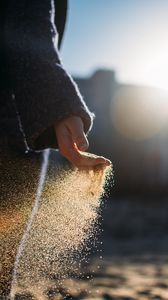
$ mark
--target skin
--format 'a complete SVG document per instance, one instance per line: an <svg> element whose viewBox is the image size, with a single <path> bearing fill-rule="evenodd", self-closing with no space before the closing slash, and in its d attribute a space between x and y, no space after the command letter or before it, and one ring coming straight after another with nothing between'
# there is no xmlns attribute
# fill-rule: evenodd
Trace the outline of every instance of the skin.
<svg viewBox="0 0 168 300"><path fill-rule="evenodd" d="M65 157L75 166L79 168L93 168L98 165L107 166L108 166L112 163L111 162L105 158L101 156L93 155L86 152L89 146L89 143L86 136L84 132L84 128L82 119L80 117L76 116L71 116L67 118L66 118L55 125L55 131L58 143L60 153Z"/></svg>

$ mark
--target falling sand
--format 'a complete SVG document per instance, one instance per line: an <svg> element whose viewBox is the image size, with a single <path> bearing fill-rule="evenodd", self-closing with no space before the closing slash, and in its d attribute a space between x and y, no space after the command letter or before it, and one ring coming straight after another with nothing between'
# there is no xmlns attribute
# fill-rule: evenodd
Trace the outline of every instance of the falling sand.
<svg viewBox="0 0 168 300"><path fill-rule="evenodd" d="M58 168L57 173L52 167L47 174L47 165L48 153L45 154L39 182L39 186L34 207L18 250L15 264L11 294L11 299L16 292L33 292L38 299L43 299L40 295L50 281L54 278L57 286L72 273L79 272L79 267L81 263L83 250L86 254L88 247L88 241L94 241L98 227L101 199L104 189L105 183L112 171L111 167L99 165L92 169L87 169L83 170L66 168Z"/></svg>

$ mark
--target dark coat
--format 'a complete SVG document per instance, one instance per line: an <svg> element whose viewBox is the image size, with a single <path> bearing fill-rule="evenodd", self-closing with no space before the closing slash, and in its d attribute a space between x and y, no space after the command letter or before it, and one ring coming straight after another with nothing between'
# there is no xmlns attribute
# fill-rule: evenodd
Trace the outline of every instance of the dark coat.
<svg viewBox="0 0 168 300"><path fill-rule="evenodd" d="M56 139L53 124L58 121L70 115L76 115L81 117L84 123L85 132L88 132L92 123L92 116L83 100L77 87L71 77L64 68L60 59L57 44L58 35L54 21L54 2L51 0L1 0L0 14L0 40L1 44L0 51L0 76L1 80L0 85L0 140L9 142L12 147L22 151L26 150L27 144L30 149L37 150L47 148L57 147ZM59 15L57 10L56 17L56 23L61 36L63 31L64 21ZM59 10L59 2L63 0L55 0L56 4L55 8Z"/></svg>

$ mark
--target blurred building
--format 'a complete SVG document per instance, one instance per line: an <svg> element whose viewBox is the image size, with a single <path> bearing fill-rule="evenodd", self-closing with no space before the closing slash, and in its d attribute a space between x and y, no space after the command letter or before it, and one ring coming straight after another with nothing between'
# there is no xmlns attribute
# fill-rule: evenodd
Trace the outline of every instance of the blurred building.
<svg viewBox="0 0 168 300"><path fill-rule="evenodd" d="M120 84L116 79L114 70L97 70L90 78L75 78L76 81L84 98L90 109L94 112L96 116L93 129L90 136L90 151L95 153L104 155L112 160L114 167L114 191L117 193L165 193L168 189L168 103L168 94L158 89L148 87Z"/></svg>

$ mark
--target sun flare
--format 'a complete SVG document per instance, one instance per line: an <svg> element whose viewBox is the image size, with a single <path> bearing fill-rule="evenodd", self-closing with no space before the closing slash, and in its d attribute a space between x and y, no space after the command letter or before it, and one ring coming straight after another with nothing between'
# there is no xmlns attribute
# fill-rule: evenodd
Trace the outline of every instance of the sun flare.
<svg viewBox="0 0 168 300"><path fill-rule="evenodd" d="M112 121L116 129L124 136L131 139L136 140L142 140L150 138L156 135L164 129L168 124L168 93L155 88L144 88L136 86L123 86L118 89L112 102Z"/></svg>
<svg viewBox="0 0 168 300"><path fill-rule="evenodd" d="M159 62L161 63L152 68L149 73L149 82L151 86L152 86L166 90L168 90L168 61L165 65L163 62Z"/></svg>

